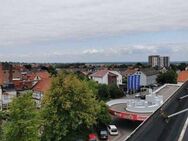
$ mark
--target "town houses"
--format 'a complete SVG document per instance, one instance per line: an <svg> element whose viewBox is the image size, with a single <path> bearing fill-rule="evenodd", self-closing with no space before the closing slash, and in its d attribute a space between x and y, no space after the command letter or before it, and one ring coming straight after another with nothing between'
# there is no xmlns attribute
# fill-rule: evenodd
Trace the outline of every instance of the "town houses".
<svg viewBox="0 0 188 141"><path fill-rule="evenodd" d="M172 69L173 65L171 66L167 65L166 67L154 67L150 64L154 59L149 58L148 63L142 64L141 63L126 65L128 64L87 64L81 63L65 64L40 64L34 63L30 64L14 63L9 63L5 62L0 63L0 109L7 109L9 105L13 98L18 96L28 91L32 93L32 96L35 101L38 108L40 108L42 99L47 92L50 88L52 80L52 73L56 72L57 73L61 73L62 70L67 72L74 73L80 77L89 79L94 81L100 84L111 85L115 85L122 90L123 90L124 94L131 94L136 92L140 90L140 88L151 88L158 85L157 79L159 75L167 72ZM176 68L177 79L177 83L182 84L188 80L188 67L184 64L175 64ZM183 70L181 69L183 65ZM54 65L55 67L51 66Z"/></svg>
<svg viewBox="0 0 188 141"><path fill-rule="evenodd" d="M51 81L51 77L49 73L45 70L37 69L39 70L35 69L32 70L27 68L23 65L12 64L8 63L1 63L0 66L0 110L7 109L9 105L13 98L18 96L23 93L29 91L33 93L33 97L35 100L37 104L37 107L40 107L40 104L42 97L46 91L50 88Z"/></svg>

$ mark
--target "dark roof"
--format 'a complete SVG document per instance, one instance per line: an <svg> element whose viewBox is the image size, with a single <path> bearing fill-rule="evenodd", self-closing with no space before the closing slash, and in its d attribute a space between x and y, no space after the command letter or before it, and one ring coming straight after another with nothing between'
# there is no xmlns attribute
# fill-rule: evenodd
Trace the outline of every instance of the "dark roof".
<svg viewBox="0 0 188 141"><path fill-rule="evenodd" d="M140 69L140 71L144 73L146 76L150 76L159 74L159 71L152 68L147 68L145 69Z"/></svg>

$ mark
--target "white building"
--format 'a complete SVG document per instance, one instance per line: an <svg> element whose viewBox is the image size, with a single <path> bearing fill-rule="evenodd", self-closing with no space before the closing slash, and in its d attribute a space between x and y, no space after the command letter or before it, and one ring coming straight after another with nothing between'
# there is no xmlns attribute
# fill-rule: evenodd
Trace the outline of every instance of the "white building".
<svg viewBox="0 0 188 141"><path fill-rule="evenodd" d="M153 56L149 56L148 59L149 65L152 67L162 67L160 68L166 67L166 68L170 66L170 60L169 56L163 56L155 55L151 55Z"/></svg>
<svg viewBox="0 0 188 141"><path fill-rule="evenodd" d="M160 59L160 66L161 68L166 67L166 68L170 66L170 60L168 56L161 56Z"/></svg>
<svg viewBox="0 0 188 141"><path fill-rule="evenodd" d="M119 72L115 71L105 70L100 70L94 73L89 76L90 78L91 79L92 79L97 82L101 84L105 84L109 85L110 84L114 84L118 85L122 84L122 76Z"/></svg>
<svg viewBox="0 0 188 141"><path fill-rule="evenodd" d="M160 66L160 56L158 55L151 55L153 56L149 56L148 59L149 65L152 67Z"/></svg>
<svg viewBox="0 0 188 141"><path fill-rule="evenodd" d="M3 89L0 85L0 110L5 109L3 108L8 108L8 106L12 101L13 98L17 96L17 94L16 90L11 89L7 89L3 90Z"/></svg>
<svg viewBox="0 0 188 141"><path fill-rule="evenodd" d="M159 73L160 72L154 69L149 68L147 69L142 69L134 73L134 75L140 75L140 86L147 86L158 83L156 81L156 80Z"/></svg>

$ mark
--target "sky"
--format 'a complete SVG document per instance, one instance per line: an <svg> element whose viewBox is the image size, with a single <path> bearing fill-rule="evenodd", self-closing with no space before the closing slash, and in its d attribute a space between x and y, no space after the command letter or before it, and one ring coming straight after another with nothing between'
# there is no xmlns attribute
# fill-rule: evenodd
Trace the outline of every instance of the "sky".
<svg viewBox="0 0 188 141"><path fill-rule="evenodd" d="M53 62L63 63L72 62L138 62L147 61L149 55L153 55L157 54L170 56L170 61L188 61L188 0L0 0L0 61L27 62L42 62L44 63Z"/></svg>

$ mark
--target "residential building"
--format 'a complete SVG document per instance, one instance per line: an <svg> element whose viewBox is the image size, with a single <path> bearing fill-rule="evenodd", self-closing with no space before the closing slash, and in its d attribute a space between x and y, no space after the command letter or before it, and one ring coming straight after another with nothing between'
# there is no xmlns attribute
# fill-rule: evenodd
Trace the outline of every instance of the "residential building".
<svg viewBox="0 0 188 141"><path fill-rule="evenodd" d="M136 83L140 83L136 85L142 87L143 87L152 85L157 83L156 80L159 73L159 71L152 68L147 68L145 69L141 69L136 72L135 73L131 75L133 79L136 79L134 80L139 82L134 82ZM128 78L128 82L129 80L131 81L133 80L129 79ZM130 82L127 83L130 84ZM138 79L139 77L139 80Z"/></svg>
<svg viewBox="0 0 188 141"><path fill-rule="evenodd" d="M2 85L10 83L12 80L12 65L11 65L8 63L1 63L0 66L0 85Z"/></svg>
<svg viewBox="0 0 188 141"><path fill-rule="evenodd" d="M33 98L35 99L37 107L40 108L41 106L41 102L44 95L50 88L51 84L51 80L50 76L48 72L44 72L44 71L42 72L38 72L34 78L34 83L35 81L33 88L32 87L33 93Z"/></svg>
<svg viewBox="0 0 188 141"><path fill-rule="evenodd" d="M182 84L188 80L188 71L183 71L179 72L178 76L177 81L178 84Z"/></svg>
<svg viewBox="0 0 188 141"><path fill-rule="evenodd" d="M149 56L148 59L149 65L152 67L156 67L160 66L160 56L158 55L151 55L153 56Z"/></svg>
<svg viewBox="0 0 188 141"><path fill-rule="evenodd" d="M148 68L146 69L142 69L136 73L140 73L141 76L139 77L141 78L140 81L140 85L143 86L149 86L157 83L157 81L156 80L159 73L159 71L154 69Z"/></svg>
<svg viewBox="0 0 188 141"><path fill-rule="evenodd" d="M114 84L118 85L122 84L122 76L119 72L115 71L107 70L98 70L98 71L94 73L89 76L90 78L91 79L92 79L97 82L101 84L108 84L106 85Z"/></svg>
<svg viewBox="0 0 188 141"><path fill-rule="evenodd" d="M170 60L168 56L161 56L160 59L160 66L161 68L166 67L167 69L170 65Z"/></svg>
<svg viewBox="0 0 188 141"><path fill-rule="evenodd" d="M167 56L152 55L148 57L148 61L150 66L153 67L160 67L161 68L166 67L166 68L170 66L170 58Z"/></svg>
<svg viewBox="0 0 188 141"><path fill-rule="evenodd" d="M121 72L122 77L125 78L126 78L130 75L135 74L133 73L137 72L138 69L130 68L129 68L126 70Z"/></svg>
<svg viewBox="0 0 188 141"><path fill-rule="evenodd" d="M11 103L13 98L16 97L17 97L17 92L16 91L12 86L8 85L9 86L0 86L0 110L7 109L9 104Z"/></svg>

